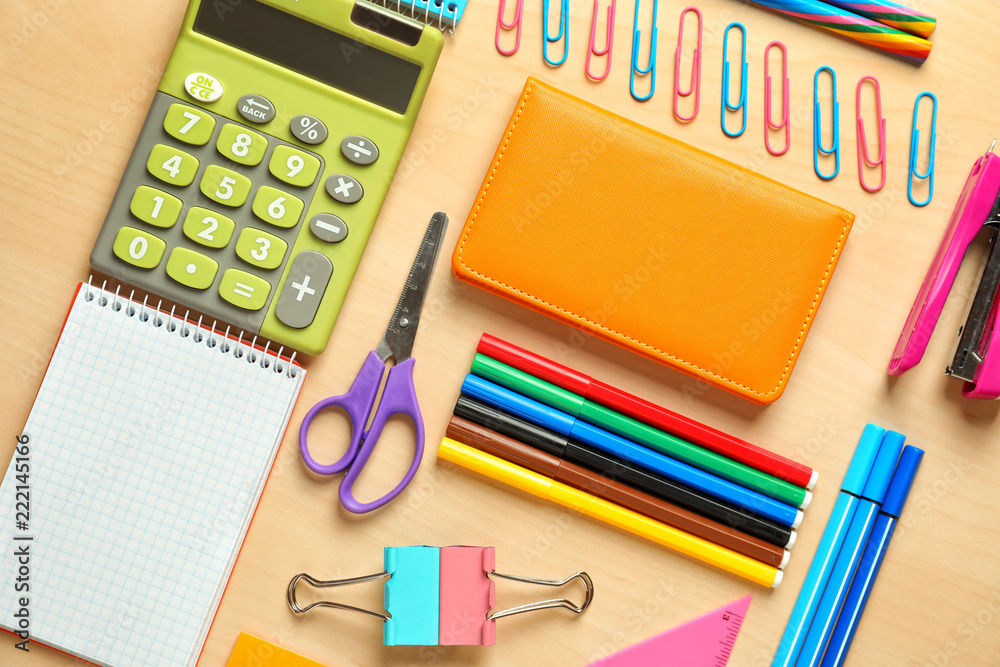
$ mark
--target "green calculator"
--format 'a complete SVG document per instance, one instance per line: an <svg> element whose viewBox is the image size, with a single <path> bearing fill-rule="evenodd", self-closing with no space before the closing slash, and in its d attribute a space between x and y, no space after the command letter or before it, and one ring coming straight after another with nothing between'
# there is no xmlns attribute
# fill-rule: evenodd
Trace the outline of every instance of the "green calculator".
<svg viewBox="0 0 1000 667"><path fill-rule="evenodd" d="M243 330L307 354L320 354L326 345L415 122L443 44L441 31L364 0L193 0L140 134L91 255L91 265L98 271Z"/></svg>

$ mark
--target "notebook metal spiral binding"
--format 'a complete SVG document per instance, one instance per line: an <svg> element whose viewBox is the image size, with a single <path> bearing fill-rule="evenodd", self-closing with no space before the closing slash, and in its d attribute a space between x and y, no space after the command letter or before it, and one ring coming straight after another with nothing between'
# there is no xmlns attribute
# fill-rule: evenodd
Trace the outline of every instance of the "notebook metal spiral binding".
<svg viewBox="0 0 1000 667"><path fill-rule="evenodd" d="M84 299L89 302L96 301L100 307L110 307L117 312L124 310L126 317L136 317L143 322L151 322L152 326L176 333L183 338L192 337L196 344L205 344L208 349L217 349L224 354L231 354L238 359L244 359L249 363L283 374L290 378L295 378L298 372L294 367L295 351L286 362L282 357L283 345L275 352L269 350L270 340L261 351L256 347L257 335L250 341L243 341L244 333L241 329L235 339L230 335L231 328L228 324L224 332L217 328L218 321L213 321L211 325L203 324L203 316L199 316L197 322L188 321L189 310L182 316L175 313L176 306L172 306L169 312L161 310L162 298L153 306L148 303L148 295L144 296L141 303L134 299L134 288L126 298L121 292L122 286L118 285L113 293L108 290L106 279L99 288L92 284L93 276L89 276Z"/></svg>
<svg viewBox="0 0 1000 667"><path fill-rule="evenodd" d="M398 14L412 18L423 23L454 34L457 27L463 16L468 0L368 0L374 4L384 7Z"/></svg>

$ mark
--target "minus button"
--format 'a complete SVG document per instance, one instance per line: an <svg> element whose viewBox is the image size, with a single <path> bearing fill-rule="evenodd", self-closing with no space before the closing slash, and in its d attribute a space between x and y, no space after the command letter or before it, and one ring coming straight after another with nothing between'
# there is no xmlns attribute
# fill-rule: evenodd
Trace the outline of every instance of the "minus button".
<svg viewBox="0 0 1000 667"><path fill-rule="evenodd" d="M329 243L337 243L344 240L348 234L348 229L346 224L342 219L335 215L327 213L321 213L314 216L310 222L310 229L314 236L323 241Z"/></svg>

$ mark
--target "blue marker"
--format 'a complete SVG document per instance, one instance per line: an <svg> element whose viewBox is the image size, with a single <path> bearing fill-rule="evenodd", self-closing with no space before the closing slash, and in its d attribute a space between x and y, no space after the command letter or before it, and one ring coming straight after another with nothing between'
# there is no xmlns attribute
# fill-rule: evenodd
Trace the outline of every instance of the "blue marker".
<svg viewBox="0 0 1000 667"><path fill-rule="evenodd" d="M658 474L790 528L797 528L804 514L796 508L672 458L575 418L567 414L469 373L462 384L461 393L579 442Z"/></svg>
<svg viewBox="0 0 1000 667"><path fill-rule="evenodd" d="M852 584L828 645L821 667L841 667L844 662L894 531L925 451L912 446L905 446L882 505Z"/></svg>
<svg viewBox="0 0 1000 667"><path fill-rule="evenodd" d="M857 509L818 606L795 667L815 667L821 660L849 587L873 528L878 512L898 463L905 439L903 435L890 430L884 435L872 470L859 500Z"/></svg>
<svg viewBox="0 0 1000 667"><path fill-rule="evenodd" d="M789 667L793 665L801 650L837 556L840 551L859 502L859 495L863 492L886 430L874 424L867 424L863 432L844 478L839 495L785 629L771 667Z"/></svg>

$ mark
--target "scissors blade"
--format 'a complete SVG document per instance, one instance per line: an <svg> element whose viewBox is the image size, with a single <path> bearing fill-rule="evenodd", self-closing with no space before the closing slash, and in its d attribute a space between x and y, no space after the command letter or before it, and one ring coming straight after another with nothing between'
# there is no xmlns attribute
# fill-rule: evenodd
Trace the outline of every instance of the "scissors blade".
<svg viewBox="0 0 1000 667"><path fill-rule="evenodd" d="M384 361L391 356L398 365L410 358L422 306L440 249L448 222L447 214L438 211L432 217L424 236L392 317L375 353Z"/></svg>

